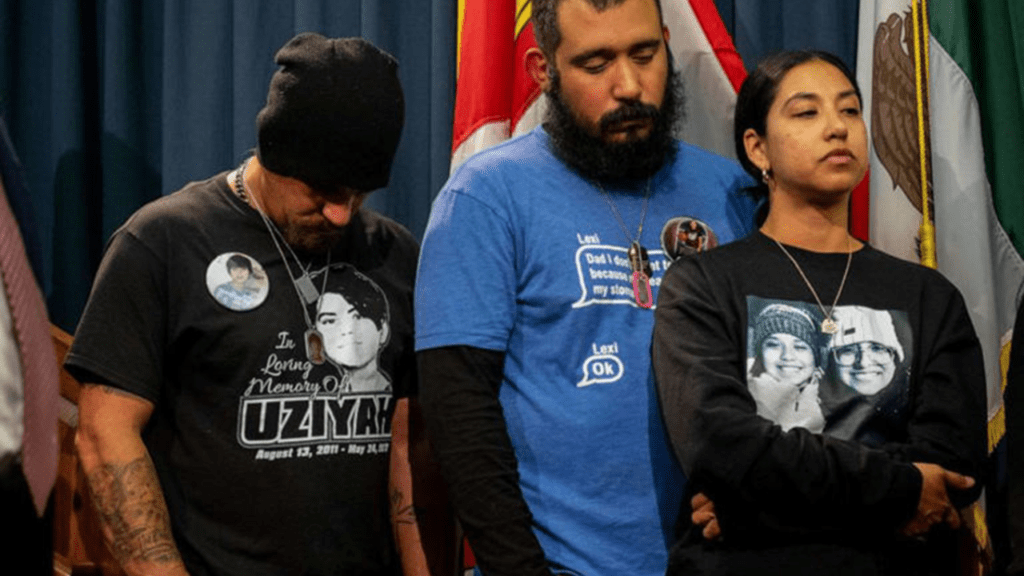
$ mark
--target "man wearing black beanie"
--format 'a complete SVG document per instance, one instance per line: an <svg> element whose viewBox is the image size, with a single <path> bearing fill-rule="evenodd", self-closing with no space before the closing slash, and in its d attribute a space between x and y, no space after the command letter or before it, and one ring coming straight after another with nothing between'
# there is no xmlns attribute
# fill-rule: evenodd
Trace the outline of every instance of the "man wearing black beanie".
<svg viewBox="0 0 1024 576"><path fill-rule="evenodd" d="M406 228L360 205L369 192L386 185L403 124L404 103L394 58L360 38L331 39L307 32L292 39L279 50L266 104L257 117L258 148L239 168L190 185L139 210L111 238L65 366L85 384L80 400L79 455L111 549L127 574L256 575L300 574L391 575L427 573L412 503L408 441L410 396L415 390L411 301L418 246ZM378 386L367 390L356 377L365 362L376 368ZM379 301L378 323L365 317L363 304L370 295ZM341 295L323 293L332 280L352 283ZM347 363L325 362L325 356L353 359ZM330 350L320 330L331 330Z"/></svg>

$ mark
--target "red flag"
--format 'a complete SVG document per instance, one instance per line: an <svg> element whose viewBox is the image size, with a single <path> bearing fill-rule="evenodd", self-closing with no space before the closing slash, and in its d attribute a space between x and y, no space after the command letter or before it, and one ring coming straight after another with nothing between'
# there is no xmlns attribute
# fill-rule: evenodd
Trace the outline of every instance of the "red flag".
<svg viewBox="0 0 1024 576"><path fill-rule="evenodd" d="M453 137L453 169L472 154L532 128L538 121L533 119L525 130L517 131L516 127L537 100L540 89L525 70L525 52L536 45L530 20L533 4L528 0L459 0L458 76Z"/></svg>
<svg viewBox="0 0 1024 576"><path fill-rule="evenodd" d="M539 88L525 70L525 52L536 44L531 20L532 0L459 0L459 56L452 159L453 170L474 153L530 130L542 121L544 103ZM662 0L663 19L671 34L670 48L686 92L687 118L679 136L686 141L729 157L735 157L732 142L732 122L736 92L746 75L742 62L712 0Z"/></svg>

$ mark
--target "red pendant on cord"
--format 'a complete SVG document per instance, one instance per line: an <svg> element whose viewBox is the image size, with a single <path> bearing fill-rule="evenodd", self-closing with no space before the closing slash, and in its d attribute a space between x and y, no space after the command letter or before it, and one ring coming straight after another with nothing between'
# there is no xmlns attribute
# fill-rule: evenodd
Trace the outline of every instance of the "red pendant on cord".
<svg viewBox="0 0 1024 576"><path fill-rule="evenodd" d="M653 298L650 280L652 274L648 254L645 248L636 241L632 242L628 251L628 256L632 273L632 283L634 291L635 300L638 305L644 308L651 308L653 305Z"/></svg>

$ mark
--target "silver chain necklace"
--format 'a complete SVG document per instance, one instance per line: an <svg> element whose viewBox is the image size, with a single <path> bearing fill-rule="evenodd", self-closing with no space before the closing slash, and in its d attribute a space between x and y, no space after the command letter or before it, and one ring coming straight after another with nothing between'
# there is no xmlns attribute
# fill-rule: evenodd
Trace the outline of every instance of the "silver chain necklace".
<svg viewBox="0 0 1024 576"><path fill-rule="evenodd" d="M637 233L635 238L630 235L629 230L622 216L608 194L600 183L596 181L594 183L609 206L629 244L628 257L632 274L632 281L636 303L643 308L650 308L654 305L650 281L652 272L647 251L640 243L651 193L651 177L647 181Z"/></svg>
<svg viewBox="0 0 1024 576"><path fill-rule="evenodd" d="M236 171L234 180L236 193L241 199L252 204L264 223L279 254L298 297L307 328L305 335L305 343L307 358L315 364L321 364L325 361L323 353L323 337L315 327L306 307L316 302L325 291L331 262L331 253L328 249L321 290L317 292L307 269L284 238L282 233L263 211L255 197L247 188L244 175L251 158L247 158ZM302 274L297 278L293 272L281 244L287 248Z"/></svg>
<svg viewBox="0 0 1024 576"><path fill-rule="evenodd" d="M826 334L832 335L837 333L839 329L838 324L832 316L845 285L852 261L853 250L850 241L849 236L847 236L848 252L848 256L846 265L839 288L830 308L826 311L819 296L806 275L795 259L780 241L773 238L773 240L790 260L813 295L824 317L821 326L821 331Z"/></svg>

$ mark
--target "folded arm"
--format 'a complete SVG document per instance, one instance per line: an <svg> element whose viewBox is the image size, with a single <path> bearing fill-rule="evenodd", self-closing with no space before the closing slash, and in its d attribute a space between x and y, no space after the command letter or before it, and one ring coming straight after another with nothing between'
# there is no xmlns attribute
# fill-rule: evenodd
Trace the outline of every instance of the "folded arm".
<svg viewBox="0 0 1024 576"><path fill-rule="evenodd" d="M707 529L712 516L726 538L757 538L757 531L766 527L778 533L813 534L829 531L855 534L889 527L893 534L918 517L922 496L922 474L914 462L932 461L959 473L977 472L985 452L977 443L978 427L984 434L984 416L972 382L957 384L960 404L945 408L947 416L940 416L941 409L927 386L916 399L908 441L877 449L795 428L787 431L758 416L743 373L745 350L739 315L730 311L730 303L712 294L703 267L688 259L674 264L661 288L654 341L654 361L660 396L672 444L690 479L690 490L712 500L714 508L707 509L702 501L696 503L694 521ZM949 410L966 411L967 422L959 423L948 417ZM959 361L977 361L970 352ZM948 446L950 437L961 439ZM947 392L941 401L951 400ZM679 334L701 335L685 338Z"/></svg>

